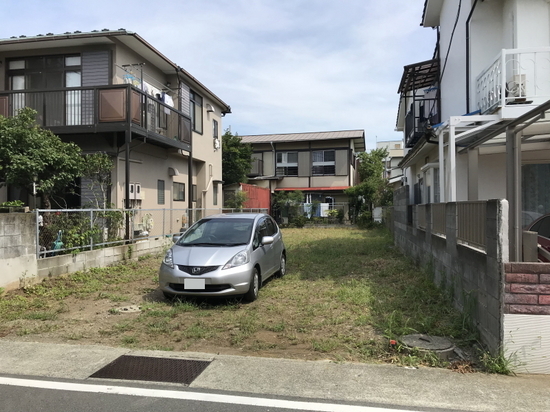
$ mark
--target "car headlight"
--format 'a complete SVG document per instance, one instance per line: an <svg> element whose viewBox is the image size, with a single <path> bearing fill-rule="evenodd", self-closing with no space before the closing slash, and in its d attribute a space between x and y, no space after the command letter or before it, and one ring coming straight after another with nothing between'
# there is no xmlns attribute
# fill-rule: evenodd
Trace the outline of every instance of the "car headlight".
<svg viewBox="0 0 550 412"><path fill-rule="evenodd" d="M163 263L171 268L174 268L173 258L173 254L172 249L169 249L166 253L164 259L163 258Z"/></svg>
<svg viewBox="0 0 550 412"><path fill-rule="evenodd" d="M250 261L250 256L248 251L247 250L243 250L234 256L226 263L222 269L228 269L240 266L246 264Z"/></svg>

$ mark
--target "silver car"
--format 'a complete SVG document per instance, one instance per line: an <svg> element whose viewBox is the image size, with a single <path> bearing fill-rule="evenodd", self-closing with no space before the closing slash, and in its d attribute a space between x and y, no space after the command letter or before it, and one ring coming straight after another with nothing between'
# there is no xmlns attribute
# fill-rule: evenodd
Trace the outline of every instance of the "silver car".
<svg viewBox="0 0 550 412"><path fill-rule="evenodd" d="M281 232L275 221L268 214L236 213L215 215L203 218L189 228L166 253L159 271L160 288L166 297L170 299L178 295L187 296L220 296L243 295L246 300L253 301L257 299L259 290L265 280L275 274L282 276L286 275L286 252Z"/></svg>

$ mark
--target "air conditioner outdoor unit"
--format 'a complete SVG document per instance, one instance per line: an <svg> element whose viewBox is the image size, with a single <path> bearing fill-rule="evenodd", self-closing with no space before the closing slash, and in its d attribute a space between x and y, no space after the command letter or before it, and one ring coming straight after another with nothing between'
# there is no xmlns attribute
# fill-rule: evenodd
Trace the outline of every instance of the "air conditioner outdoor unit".
<svg viewBox="0 0 550 412"><path fill-rule="evenodd" d="M512 80L507 83L507 89L509 97L516 97L520 98L522 97L526 97L526 81L525 74L516 74L518 75L513 75Z"/></svg>

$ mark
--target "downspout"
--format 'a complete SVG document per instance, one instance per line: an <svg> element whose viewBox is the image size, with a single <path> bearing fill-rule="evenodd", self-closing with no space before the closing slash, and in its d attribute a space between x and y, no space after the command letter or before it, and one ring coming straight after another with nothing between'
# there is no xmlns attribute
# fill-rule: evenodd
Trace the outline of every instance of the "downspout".
<svg viewBox="0 0 550 412"><path fill-rule="evenodd" d="M470 22L477 4L479 0L474 0L472 7L466 21L466 81L466 113L470 113L470 53Z"/></svg>
<svg viewBox="0 0 550 412"><path fill-rule="evenodd" d="M193 214L191 211L193 208L193 171L193 158L192 154L193 142L193 131L191 127L190 134L190 145L188 161L188 224L189 228L193 222ZM179 65L176 69L176 76L178 83L178 94L180 97L180 104L181 102L181 80L178 74L178 72L184 73L184 71Z"/></svg>

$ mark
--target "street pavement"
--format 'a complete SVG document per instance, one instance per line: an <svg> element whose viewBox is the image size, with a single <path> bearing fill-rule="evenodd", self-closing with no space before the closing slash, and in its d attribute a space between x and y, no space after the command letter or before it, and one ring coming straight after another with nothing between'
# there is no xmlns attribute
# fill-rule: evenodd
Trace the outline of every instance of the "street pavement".
<svg viewBox="0 0 550 412"><path fill-rule="evenodd" d="M216 393L232 393L265 396L276 399L312 399L330 402L396 407L411 410L503 411L550 411L550 375L529 375L507 376L473 373L464 374L437 368L407 368L391 365L352 363L337 363L329 361L307 361L272 358L234 356L189 352L146 351L100 346L57 344L5 341L0 339L0 376L30 379L40 379L102 383L106 380L89 377L94 373L122 355L126 355L212 361L208 367L190 384L188 388ZM174 384L163 384L169 390L174 388Z"/></svg>

